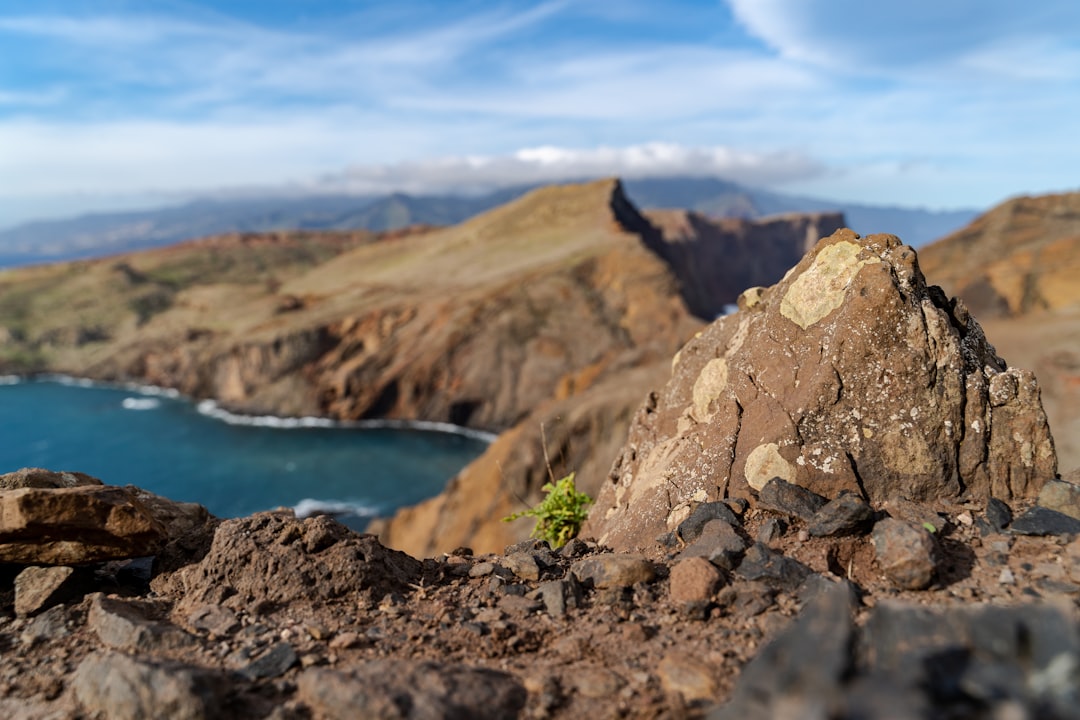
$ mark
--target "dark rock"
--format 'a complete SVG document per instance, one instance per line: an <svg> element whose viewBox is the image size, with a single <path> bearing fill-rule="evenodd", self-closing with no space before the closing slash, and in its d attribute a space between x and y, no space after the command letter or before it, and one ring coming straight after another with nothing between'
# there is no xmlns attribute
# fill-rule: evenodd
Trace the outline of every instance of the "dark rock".
<svg viewBox="0 0 1080 720"><path fill-rule="evenodd" d="M933 577L936 565L936 545L930 533L924 527L917 527L903 521L890 518L885 518L875 524L873 532L873 543L877 562L889 580L900 589L919 590L927 588Z"/></svg>
<svg viewBox="0 0 1080 720"><path fill-rule="evenodd" d="M774 477L766 482L759 492L758 501L758 506L765 509L771 510L808 521L812 520L816 512L826 505L828 499L803 487L788 482L778 477Z"/></svg>
<svg viewBox="0 0 1080 720"><path fill-rule="evenodd" d="M748 544L732 525L721 519L716 519L706 523L696 540L688 546L680 553L680 557L704 557L717 566L729 571L738 565Z"/></svg>
<svg viewBox="0 0 1080 720"><path fill-rule="evenodd" d="M296 652L290 644L283 642L278 642L273 645L264 653L239 671L239 674L252 681L265 678L279 677L297 663L298 659Z"/></svg>
<svg viewBox="0 0 1080 720"><path fill-rule="evenodd" d="M733 526L741 524L739 519L731 509L723 502L705 502L697 505L692 509L689 516L679 524L676 530L676 535L684 542L688 543L694 541L700 535L703 528L710 521L720 519Z"/></svg>
<svg viewBox="0 0 1080 720"><path fill-rule="evenodd" d="M527 698L526 690L511 675L493 670L443 665L432 662L372 660L346 672L313 667L300 673L297 684L297 695L321 720L351 720L360 716L388 720L408 720L424 718L507 720L519 717Z"/></svg>
<svg viewBox="0 0 1080 720"><path fill-rule="evenodd" d="M679 561L670 568L670 587L669 591L671 600L676 603L704 601L710 600L723 583L724 578L721 572L708 559L701 557L688 557Z"/></svg>
<svg viewBox="0 0 1080 720"><path fill-rule="evenodd" d="M985 515L987 521L994 530L1001 532L1007 528L1012 521L1012 512L1008 505L1003 501L994 497L988 499Z"/></svg>
<svg viewBox="0 0 1080 720"><path fill-rule="evenodd" d="M149 718L170 718L180 720L200 720L221 717L225 686L223 676L203 669L174 663L145 661L114 652L89 654L76 669L71 683L75 698L89 715L119 720L145 720Z"/></svg>
<svg viewBox="0 0 1080 720"><path fill-rule="evenodd" d="M786 531L786 523L782 520L778 518L768 518L761 523L756 540L756 541L767 545L776 540L780 539Z"/></svg>
<svg viewBox="0 0 1080 720"><path fill-rule="evenodd" d="M585 554L589 549L589 545L580 539L575 537L570 540L558 550L558 555L564 558L570 558L579 557Z"/></svg>
<svg viewBox="0 0 1080 720"><path fill-rule="evenodd" d="M852 617L853 607L850 594L846 588L838 584L824 590L804 610L795 622L761 650L744 668L729 703L708 716L713 720L763 720L780 717L788 697L800 698L807 713L804 717L825 717L812 712L812 708L826 709L853 664L852 645L855 629Z"/></svg>
<svg viewBox="0 0 1080 720"><path fill-rule="evenodd" d="M845 492L823 506L814 514L808 529L809 534L814 537L831 537L863 534L870 529L874 518L874 512L861 496Z"/></svg>
<svg viewBox="0 0 1080 720"><path fill-rule="evenodd" d="M859 601L859 589L851 582L847 580L833 580L819 573L811 573L799 589L798 593L799 601L804 605L814 601L821 593L832 592L836 586L842 586L849 594L852 607L856 606Z"/></svg>
<svg viewBox="0 0 1080 720"><path fill-rule="evenodd" d="M1080 521L1063 513L1040 506L1034 506L1018 517L1014 519L1009 528L1014 534L1040 536L1074 534L1080 533Z"/></svg>
<svg viewBox="0 0 1080 720"><path fill-rule="evenodd" d="M716 603L719 607L728 609L732 614L742 617L753 617L773 607L778 590L762 582L750 582L742 581L725 587L716 595Z"/></svg>
<svg viewBox="0 0 1080 720"><path fill-rule="evenodd" d="M579 608L583 601L583 591L581 585L573 574L569 574L566 579L550 581L541 584L530 596L542 602L547 613L553 617L559 618L564 616L568 608Z"/></svg>
<svg viewBox="0 0 1080 720"><path fill-rule="evenodd" d="M811 571L807 566L796 560L785 556L760 543L756 543L747 550L742 561L735 571L736 575L747 580L759 581L779 590L794 592L805 580Z"/></svg>
<svg viewBox="0 0 1080 720"><path fill-rule="evenodd" d="M1039 493L1038 500L1038 505L1042 507L1062 513L1072 518L1080 520L1080 486L1061 479L1054 479L1047 482Z"/></svg>
<svg viewBox="0 0 1080 720"><path fill-rule="evenodd" d="M597 588L613 588L628 587L640 582L651 582L655 577L655 565L642 555L627 553L605 553L592 556L575 562L571 567L571 571L583 584Z"/></svg>
<svg viewBox="0 0 1080 720"><path fill-rule="evenodd" d="M89 589L91 577L87 571L65 566L42 567L32 566L22 570L15 578L15 597L14 608L17 615L23 617L30 616L56 605L78 598Z"/></svg>
<svg viewBox="0 0 1080 720"><path fill-rule="evenodd" d="M119 650L151 652L159 650L180 649L196 645L196 639L176 626L151 619L154 609L148 602L113 599L96 592L92 597L87 622L104 644Z"/></svg>

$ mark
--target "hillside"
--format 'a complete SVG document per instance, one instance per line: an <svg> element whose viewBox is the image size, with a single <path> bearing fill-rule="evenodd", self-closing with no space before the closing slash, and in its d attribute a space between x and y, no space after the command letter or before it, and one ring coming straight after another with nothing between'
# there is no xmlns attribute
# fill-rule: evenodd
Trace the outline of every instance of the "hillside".
<svg viewBox="0 0 1080 720"><path fill-rule="evenodd" d="M36 222L0 229L0 267L85 258L168 245L191 238L231 232L260 232L297 229L365 230L384 231L418 224L450 226L506 203L530 191L536 186L509 187L482 196L389 194L380 196L316 195L291 196L273 193L262 197L204 199L178 206L134 212L96 213L69 219ZM637 178L624 182L627 194L639 208L682 208L715 218L756 219L786 213L843 212L853 228L862 233L892 231L918 247L959 227L976 215L974 211L936 212L910 208L880 207L786 195L742 186L719 178Z"/></svg>

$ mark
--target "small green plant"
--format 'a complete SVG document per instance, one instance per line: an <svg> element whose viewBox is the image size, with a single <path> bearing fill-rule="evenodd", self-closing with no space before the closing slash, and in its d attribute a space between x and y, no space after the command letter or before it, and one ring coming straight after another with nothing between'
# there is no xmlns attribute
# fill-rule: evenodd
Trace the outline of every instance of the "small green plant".
<svg viewBox="0 0 1080 720"><path fill-rule="evenodd" d="M541 489L547 493L543 501L533 508L504 517L503 522L510 522L526 516L536 518L536 524L530 537L545 540L554 548L559 548L577 535L587 517L587 506L594 501L586 494L577 491L574 480L575 472L553 483L546 483Z"/></svg>

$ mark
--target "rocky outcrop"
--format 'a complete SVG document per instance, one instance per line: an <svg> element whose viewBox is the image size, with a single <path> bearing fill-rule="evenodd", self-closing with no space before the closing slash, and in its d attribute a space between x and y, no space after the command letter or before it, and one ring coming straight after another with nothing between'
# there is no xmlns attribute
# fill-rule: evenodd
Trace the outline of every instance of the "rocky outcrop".
<svg viewBox="0 0 1080 720"><path fill-rule="evenodd" d="M680 281L683 296L689 308L699 317L711 319L724 313L726 306L734 304L740 293L748 287L770 285L776 282L810 250L816 242L844 226L842 213L810 213L775 216L753 220L734 218L719 219L684 210L648 210L644 215L661 231L660 241L653 244L654 250L669 264Z"/></svg>
<svg viewBox="0 0 1080 720"><path fill-rule="evenodd" d="M1080 193L1013 198L982 215L966 227L922 249L920 255L924 272L950 294L960 296L970 309L981 318L1027 315L1036 311L1066 307L1080 302L1080 285L1075 281L1080 273Z"/></svg>
<svg viewBox="0 0 1080 720"><path fill-rule="evenodd" d="M1034 498L1045 481L1056 475L1056 457L1034 374L1005 366L961 302L949 301L939 289L926 284L913 250L891 235L862 238L845 229L822 241L773 288L748 290L740 299L740 312L714 322L681 350L673 362L671 379L638 410L625 447L599 497L584 531L617 549L645 548L660 534L675 528L697 503L731 497L752 499L775 476L833 499L846 490L875 503L895 498L922 500L962 497Z"/></svg>

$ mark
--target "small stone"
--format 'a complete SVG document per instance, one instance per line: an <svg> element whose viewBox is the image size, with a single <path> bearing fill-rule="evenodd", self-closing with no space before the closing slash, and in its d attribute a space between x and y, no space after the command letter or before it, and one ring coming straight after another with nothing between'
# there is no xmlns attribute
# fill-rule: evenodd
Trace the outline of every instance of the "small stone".
<svg viewBox="0 0 1080 720"><path fill-rule="evenodd" d="M558 618L564 616L568 607L573 608L580 607L583 599L581 585L572 574L563 580L548 581L542 584L529 596L540 600L543 604L546 611L550 616Z"/></svg>
<svg viewBox="0 0 1080 720"><path fill-rule="evenodd" d="M264 653L239 671L241 675L252 681L264 678L272 678L280 676L299 661L295 651L290 644L283 642L277 642Z"/></svg>
<svg viewBox="0 0 1080 720"><path fill-rule="evenodd" d="M681 695L686 702L692 702L704 700L711 700L717 695L717 686L711 671L699 661L693 661L687 658L669 654L662 659L657 669L657 674L666 693Z"/></svg>
<svg viewBox="0 0 1080 720"><path fill-rule="evenodd" d="M85 575L68 566L40 567L32 566L24 569L17 575L14 582L15 590L14 610L19 617L29 616L77 597L86 588Z"/></svg>
<svg viewBox="0 0 1080 720"><path fill-rule="evenodd" d="M873 532L873 542L877 561L888 579L900 589L913 590L921 590L929 586L934 574L936 549L933 538L927 530L893 518L886 518L876 523Z"/></svg>
<svg viewBox="0 0 1080 720"><path fill-rule="evenodd" d="M1015 584L1015 578L1013 572L1007 567L1002 569L998 579L999 584L1004 585L1011 585Z"/></svg>
<svg viewBox="0 0 1080 720"><path fill-rule="evenodd" d="M767 509L779 512L805 520L810 522L817 511L827 504L828 500L820 495L800 486L786 481L778 477L774 477L766 482L760 491L758 498L758 506Z"/></svg>
<svg viewBox="0 0 1080 720"><path fill-rule="evenodd" d="M160 649L180 649L190 647L196 644L195 638L176 626L150 619L153 608L147 604L136 601L121 600L107 597L100 593L95 593L91 598L91 604L87 619L88 626L93 629L103 643L115 649L124 650L150 651Z"/></svg>
<svg viewBox="0 0 1080 720"><path fill-rule="evenodd" d="M587 552L589 548L585 542L580 539L575 537L570 540L557 551L559 556L566 558L579 557Z"/></svg>
<svg viewBox="0 0 1080 720"><path fill-rule="evenodd" d="M606 553L592 556L576 562L571 566L571 572L583 583L598 588L611 588L628 587L640 582L651 582L655 577L655 565L642 555L631 553Z"/></svg>
<svg viewBox="0 0 1080 720"><path fill-rule="evenodd" d="M541 567L535 556L530 553L524 552L515 552L506 556L503 560L503 565L513 572L516 576L524 580L538 580L541 572Z"/></svg>
<svg viewBox="0 0 1080 720"><path fill-rule="evenodd" d="M359 647L366 644L364 639L359 633L352 631L347 631L338 634L330 640L328 644L331 649L349 649Z"/></svg>
<svg viewBox="0 0 1080 720"><path fill-rule="evenodd" d="M722 584L724 579L720 571L709 561L703 557L689 557L681 560L671 567L670 574L670 596L672 601L676 603L683 603L710 600Z"/></svg>
<svg viewBox="0 0 1080 720"><path fill-rule="evenodd" d="M985 513L987 521L996 531L1000 532L1007 528L1012 521L1012 512L1008 505L1000 499L991 497L988 501Z"/></svg>
<svg viewBox="0 0 1080 720"><path fill-rule="evenodd" d="M786 530L786 525L783 520L776 518L767 518L760 526L756 540L764 544L769 544L781 538Z"/></svg>
<svg viewBox="0 0 1080 720"><path fill-rule="evenodd" d="M737 532L734 527L725 520L716 519L709 521L704 525L696 539L680 553L680 557L703 557L717 566L730 571L738 564L748 544Z"/></svg>
<svg viewBox="0 0 1080 720"><path fill-rule="evenodd" d="M957 521L959 525L966 527L971 527L974 522L974 518L969 512L965 511L957 515Z"/></svg>
<svg viewBox="0 0 1080 720"><path fill-rule="evenodd" d="M810 574L810 568L796 560L785 556L760 543L756 543L747 550L744 558L735 571L737 575L747 580L762 582L776 589L794 592Z"/></svg>
<svg viewBox="0 0 1080 720"><path fill-rule="evenodd" d="M796 539L800 542L806 542L810 539L810 535L808 531L804 528L798 531L796 535Z"/></svg>
<svg viewBox="0 0 1080 720"><path fill-rule="evenodd" d="M493 562L485 561L472 565L468 572L468 576L471 578L478 578L490 575L495 571L495 565Z"/></svg>
<svg viewBox="0 0 1080 720"><path fill-rule="evenodd" d="M225 693L225 684L223 675L200 668L172 663L140 660L120 653L97 653L87 655L75 672L71 682L74 695L88 715L119 720L134 720L144 718L173 718L179 720L199 720L220 717Z"/></svg>
<svg viewBox="0 0 1080 720"><path fill-rule="evenodd" d="M823 506L812 517L808 532L813 537L832 537L862 534L869 529L874 517L873 511L863 498L853 493L845 492Z"/></svg>
<svg viewBox="0 0 1080 720"><path fill-rule="evenodd" d="M716 519L723 520L732 525L738 525L739 521L734 512L724 502L706 502L699 504L692 509L690 515L680 523L676 531L677 536L685 542L689 543L696 539L701 533L704 526L709 522Z"/></svg>
<svg viewBox="0 0 1080 720"><path fill-rule="evenodd" d="M194 629L207 631L212 638L219 638L228 636L239 630L240 624L236 613L230 609L218 604L203 604L198 606L187 617L188 624Z"/></svg>
<svg viewBox="0 0 1080 720"><path fill-rule="evenodd" d="M1038 505L1048 509L1056 511L1075 519L1080 519L1080 486L1061 479L1054 479L1047 482L1040 491L1038 498Z"/></svg>
<svg viewBox="0 0 1080 720"><path fill-rule="evenodd" d="M67 621L67 616L64 606L54 606L33 618L27 625L20 635L20 640L23 644L31 646L37 642L45 640L55 640L71 634Z"/></svg>
<svg viewBox="0 0 1080 720"><path fill-rule="evenodd" d="M543 607L543 603L537 599L520 595L505 595L498 601L498 608L510 615L517 616L526 616L534 613L538 611Z"/></svg>
<svg viewBox="0 0 1080 720"><path fill-rule="evenodd" d="M617 674L605 668L595 666L579 668L574 672L571 681L578 693L587 698L611 698L625 685L625 681Z"/></svg>
<svg viewBox="0 0 1080 720"><path fill-rule="evenodd" d="M1080 533L1080 520L1055 510L1039 506L1034 506L1011 523L1010 529L1014 534L1039 536L1074 534Z"/></svg>

